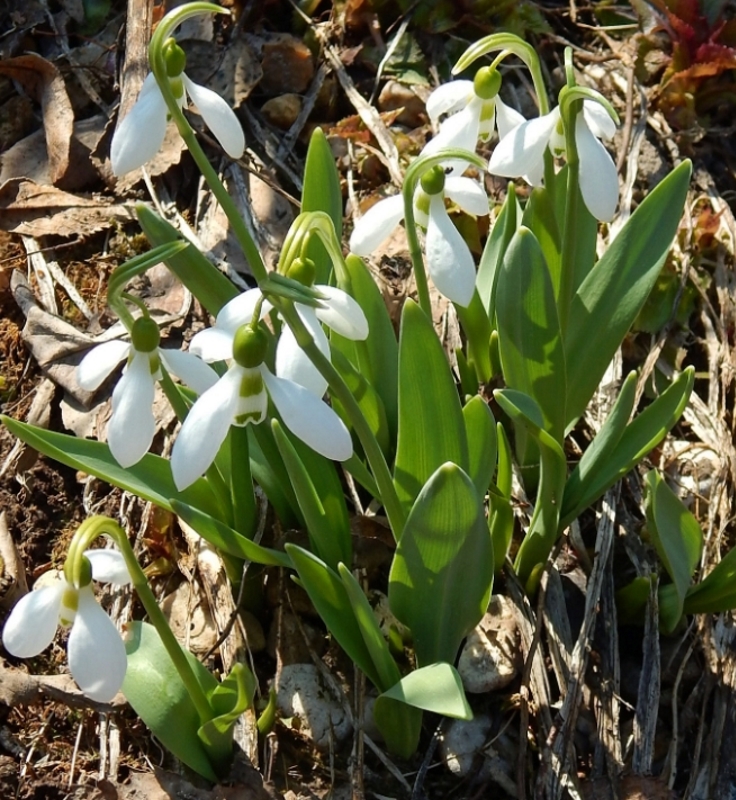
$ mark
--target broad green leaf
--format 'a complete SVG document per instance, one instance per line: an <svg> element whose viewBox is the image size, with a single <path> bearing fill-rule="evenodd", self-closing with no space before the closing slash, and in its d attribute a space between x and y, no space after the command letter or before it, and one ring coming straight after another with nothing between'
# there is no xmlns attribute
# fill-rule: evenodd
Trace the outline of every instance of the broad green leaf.
<svg viewBox="0 0 736 800"><path fill-rule="evenodd" d="M567 423L581 416L615 353L639 313L656 281L678 227L687 193L691 171L690 161L685 161L649 193L573 296L565 345L567 368Z"/></svg>
<svg viewBox="0 0 736 800"><path fill-rule="evenodd" d="M521 544L515 560L515 570L524 585L537 567L545 563L558 537L559 515L567 471L565 455L561 447L542 427L542 412L532 398L519 392L509 389L496 391L494 395L501 408L520 426L524 426L539 447L540 459L539 484L533 513L529 528Z"/></svg>
<svg viewBox="0 0 736 800"><path fill-rule="evenodd" d="M301 510L304 518L312 549L326 564L334 570L340 562L352 563L352 546L349 521L346 514L328 514L309 473L278 420L272 420L271 425L277 445L287 469Z"/></svg>
<svg viewBox="0 0 736 800"><path fill-rule="evenodd" d="M43 429L0 415L3 423L14 435L41 453L74 469L88 473L169 511L173 510L170 501L174 498L214 516L219 516L221 511L209 485L204 479L200 479L182 492L178 491L173 481L169 461L153 454L147 454L136 465L123 469L115 460L106 444Z"/></svg>
<svg viewBox="0 0 736 800"><path fill-rule="evenodd" d="M539 187L533 189L522 216L521 225L531 231L536 238L546 263L554 292L555 297L559 289L560 257L562 243L561 220L558 216L559 211L556 198L555 187ZM496 313L501 302L500 298L496 297Z"/></svg>
<svg viewBox="0 0 736 800"><path fill-rule="evenodd" d="M224 764L218 765L218 772L222 772L227 766L232 749L233 731L238 718L252 705L256 684L254 676L245 664L236 663L229 675L215 687L208 698L217 716L203 724L198 730L198 736L208 747L210 752L220 752L225 755Z"/></svg>
<svg viewBox="0 0 736 800"><path fill-rule="evenodd" d="M473 715L466 698L461 678L456 669L450 663L434 663L413 671L402 678L399 682L383 693L381 697L397 700L423 710L458 719L471 720Z"/></svg>
<svg viewBox="0 0 736 800"><path fill-rule="evenodd" d="M403 702L380 695L376 700L373 711L374 720L385 741L389 752L403 759L408 759L416 752L419 742L423 714L419 708L408 705Z"/></svg>
<svg viewBox="0 0 736 800"><path fill-rule="evenodd" d="M630 375L625 382L610 415L572 473L565 488L560 527L563 531L582 511L596 501L609 488L638 464L651 450L657 446L680 418L688 402L694 384L694 369L688 366L664 392L629 423L620 435L621 424L625 424L633 405L636 378Z"/></svg>
<svg viewBox="0 0 736 800"><path fill-rule="evenodd" d="M261 546L235 531L224 523L193 507L177 500L171 500L171 510L182 519L204 539L219 550L240 559L270 566L278 566L286 568L292 568L291 560L285 553Z"/></svg>
<svg viewBox="0 0 736 800"><path fill-rule="evenodd" d="M511 483L513 475L511 452L511 446L500 421L496 426L496 433L498 456L498 469L496 473L496 485L491 487L488 498L490 507L488 513L488 527L491 533L491 542L493 546L493 561L497 574L502 571L514 533L514 511L511 505Z"/></svg>
<svg viewBox="0 0 736 800"><path fill-rule="evenodd" d="M338 241L342 238L342 193L334 156L324 133L317 125L311 135L306 158L301 204L301 212L322 211L329 215L333 223ZM306 256L314 261L316 268L316 284L329 284L332 262L323 244L315 235L307 245Z"/></svg>
<svg viewBox="0 0 736 800"><path fill-rule="evenodd" d="M354 615L350 598L339 576L315 555L294 544L287 544L285 548L297 572L299 580L329 631L348 656L378 688L381 683L381 679Z"/></svg>
<svg viewBox="0 0 736 800"><path fill-rule="evenodd" d="M389 603L395 616L411 630L418 664L424 666L440 661L453 662L462 640L484 615L488 603L494 575L493 552L482 501L468 475L457 464L445 463L435 471L420 492L411 510L397 548L389 576Z"/></svg>
<svg viewBox="0 0 736 800"><path fill-rule="evenodd" d="M490 349L490 340L492 332L492 327L485 308L476 290L468 307L455 306L456 312L465 336L466 343L468 364L474 368L478 383L486 383L492 378L492 371Z"/></svg>
<svg viewBox="0 0 736 800"><path fill-rule="evenodd" d="M480 395L476 395L462 408L468 443L469 474L474 483L480 497L484 497L488 489L495 470L497 453L496 424L488 403Z"/></svg>
<svg viewBox="0 0 736 800"><path fill-rule="evenodd" d="M510 388L530 395L541 409L544 420L544 429L558 441L562 442L565 420L566 368L559 322L553 287L545 259L537 239L528 229L522 226L513 238L506 253L498 279L496 313L500 354L505 382Z"/></svg>
<svg viewBox="0 0 736 800"><path fill-rule="evenodd" d="M708 574L706 578L690 588L687 593L684 602L683 613L687 614L702 613L719 613L736 608L736 548L730 550L717 566Z"/></svg>
<svg viewBox="0 0 736 800"><path fill-rule="evenodd" d="M672 581L676 592L676 602L660 609L660 617L663 629L666 633L674 630L682 615L685 595L690 588L692 577L699 561L703 544L702 531L697 521L666 483L656 470L652 470L646 475L647 499L646 515L648 531L659 557Z"/></svg>
<svg viewBox="0 0 736 800"><path fill-rule="evenodd" d="M616 592L616 605L620 623L627 624L643 624L644 616L652 585L652 581L656 576L645 577L640 576L635 578L628 584Z"/></svg>
<svg viewBox="0 0 736 800"><path fill-rule="evenodd" d="M249 441L249 451L252 474L257 484L262 488L284 527L304 527L305 525L289 476L280 454L269 424L247 425Z"/></svg>
<svg viewBox="0 0 736 800"><path fill-rule="evenodd" d="M418 305L408 299L403 308L399 348L399 423L397 452L394 470L394 479L399 499L409 508L430 476L445 462L453 462L464 470L468 468L468 451L463 416L453 376L441 345L431 322Z"/></svg>
<svg viewBox="0 0 736 800"><path fill-rule="evenodd" d="M380 690L388 689L400 680L400 672L391 654L386 640L382 634L374 613L362 588L348 568L343 564L338 564L338 572L350 602L359 628L376 669L380 682L376 687Z"/></svg>
<svg viewBox="0 0 736 800"><path fill-rule="evenodd" d="M516 232L521 214L513 183L509 183L505 201L489 235L481 257L478 269L476 284L478 293L491 323L495 325L495 300L498 275L503 257L513 236Z"/></svg>
<svg viewBox="0 0 736 800"><path fill-rule="evenodd" d="M165 263L172 272L195 296L209 313L216 316L222 306L239 294L238 290L228 278L224 275L194 246L190 245L185 251L168 259ZM140 203L136 205L136 215L143 231L150 242L154 246L176 241L182 241L182 237L175 228L144 204Z"/></svg>
<svg viewBox="0 0 736 800"><path fill-rule="evenodd" d="M203 743L199 738L200 719L193 702L155 628L147 623L136 621L129 623L126 650L128 657L127 669L122 691L134 710L160 742L179 759L196 772L211 781L216 782L217 776ZM207 695L216 689L217 681L197 659L187 652L187 657L199 682Z"/></svg>

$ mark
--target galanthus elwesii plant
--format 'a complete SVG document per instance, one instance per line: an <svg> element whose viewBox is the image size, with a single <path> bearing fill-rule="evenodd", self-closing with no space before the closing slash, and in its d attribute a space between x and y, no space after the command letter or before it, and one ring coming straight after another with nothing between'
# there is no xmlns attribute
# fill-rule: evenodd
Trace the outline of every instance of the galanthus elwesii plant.
<svg viewBox="0 0 736 800"><path fill-rule="evenodd" d="M151 75L132 115L171 116L242 247L257 288L241 293L206 257L144 203L135 210L152 249L113 271L107 300L132 338L91 352L80 365L80 382L92 390L125 358L127 367L113 395L113 417L107 443L75 438L3 417L4 425L37 450L174 513L221 553L236 590L246 560L285 570L305 589L326 628L375 688L374 720L391 753L409 759L419 746L424 710L466 720L473 715L455 664L462 641L486 613L496 572L515 572L532 596L556 542L577 518L660 443L685 409L694 380L689 366L641 410L635 408L637 375L628 375L602 428L573 463L566 439L581 421L612 359L655 284L678 227L691 174L688 162L680 164L645 198L598 258L598 222L615 213L619 182L599 136L611 134L617 115L600 94L577 86L568 54L567 82L551 115L536 50L512 34L494 34L469 47L454 72L476 74L432 96L430 114L444 119L433 145L408 166L401 194L375 204L355 225L347 258L342 246L342 193L333 155L321 129L313 133L306 156L302 208L286 235L277 269L268 272L257 246L182 111L185 89L232 157L239 154L223 134L233 118L185 77L183 52L172 37L178 25L194 14L226 12L219 6L199 2L181 5L161 20L150 43ZM61 588L20 602L5 631L6 647L20 657L38 651L78 608L70 639L71 667L83 690L108 699L120 679L95 678L99 660L77 671L78 640L92 648L97 622L89 623L96 555L89 545L100 532L113 537L150 621L128 625L123 694L162 743L189 766L214 782L227 772L235 721L252 702L256 679L242 663L219 681L174 639L124 533L113 521L94 517L72 543ZM736 601L724 591L725 570L699 589L690 585L696 539L691 522L652 477L652 523L672 582L661 588L668 630L686 613ZM195 336L187 356L160 347L160 334L141 301L125 291L130 280L161 261L186 285L215 323ZM369 506L384 513L395 544L385 591L392 613L408 632L400 647L385 637L354 569L364 566L353 552L350 514ZM483 176L488 165L474 148L492 135L494 114L501 138L491 157L491 168L535 184L527 198L510 183L477 262L445 207L449 199L475 218L489 214L489 202L480 180L459 174L468 168ZM417 286L417 299L403 303L398 334L364 260L403 218ZM498 99L502 61L518 56L530 71L541 115L526 122ZM456 307L464 338L454 355L455 373L435 331L427 274ZM178 419L171 460L151 452L150 404L154 381L158 379ZM256 543L259 496L265 496L283 527L306 530L305 545ZM152 158L153 148L136 151L124 122L112 147L116 170ZM516 537L511 484L515 466L533 507ZM43 605L44 633L27 638L18 620ZM123 444L119 431L137 412L147 421ZM637 584L621 597L627 608L639 610L642 587Z"/></svg>

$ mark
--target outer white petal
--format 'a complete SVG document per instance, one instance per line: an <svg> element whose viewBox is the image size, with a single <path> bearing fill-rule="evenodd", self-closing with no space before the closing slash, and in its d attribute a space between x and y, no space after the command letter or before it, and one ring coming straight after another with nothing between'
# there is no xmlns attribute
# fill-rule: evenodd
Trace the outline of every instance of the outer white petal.
<svg viewBox="0 0 736 800"><path fill-rule="evenodd" d="M339 461L346 461L353 454L353 447L350 435L342 421L329 406L302 387L292 382L276 377L263 366L262 371L268 392L286 427L315 451L328 458Z"/></svg>
<svg viewBox="0 0 736 800"><path fill-rule="evenodd" d="M544 157L545 150L559 118L559 110L556 108L549 114L521 123L500 140L491 157L488 170L493 174L508 177L516 177L532 174Z"/></svg>
<svg viewBox="0 0 736 800"><path fill-rule="evenodd" d="M474 100L459 112L443 122L438 133L423 149L421 155L432 155L445 148L457 148L475 152L479 136L481 103ZM449 161L444 165L461 174L468 166L467 162L459 160Z"/></svg>
<svg viewBox="0 0 736 800"><path fill-rule="evenodd" d="M460 234L452 223L439 196L432 197L425 244L427 268L438 291L460 306L467 307L471 302L475 287L476 271L470 250Z"/></svg>
<svg viewBox="0 0 736 800"><path fill-rule="evenodd" d="M138 99L128 114L117 127L112 140L110 156L113 173L119 177L142 166L156 155L162 146L167 126L167 107L152 73L147 76Z"/></svg>
<svg viewBox="0 0 736 800"><path fill-rule="evenodd" d="M592 100L584 100L582 110L585 121L593 134L598 138L610 139L615 135L616 129L616 125L614 121L602 105Z"/></svg>
<svg viewBox="0 0 736 800"><path fill-rule="evenodd" d="M222 307L216 318L216 327L234 333L237 328L247 323L251 322L256 305L262 294L259 288L252 288L239 295ZM272 307L270 303L264 302L261 314L261 319Z"/></svg>
<svg viewBox="0 0 736 800"><path fill-rule="evenodd" d="M430 94L426 102L426 110L433 126L436 126L439 118L442 114L452 114L461 109L471 100L474 95L473 81L468 80L456 80L440 85Z"/></svg>
<svg viewBox="0 0 736 800"><path fill-rule="evenodd" d="M582 114L579 114L576 120L576 141L580 163L580 174L579 181L582 198L591 214L600 221L609 221L613 218L619 198L619 187L617 170L610 154L589 129Z"/></svg>
<svg viewBox="0 0 736 800"><path fill-rule="evenodd" d="M79 386L86 391L93 391L97 389L123 359L127 357L131 346L130 343L119 340L113 340L96 346L88 352L77 367L76 376Z"/></svg>
<svg viewBox="0 0 736 800"><path fill-rule="evenodd" d="M55 584L34 590L23 596L13 608L3 630L3 644L8 652L19 658L28 658L37 655L52 643L58 624L62 596L67 584L61 580Z"/></svg>
<svg viewBox="0 0 736 800"><path fill-rule="evenodd" d="M191 484L206 471L214 460L221 445L224 440L233 421L237 406L241 381L243 374L242 368L234 365L213 387L207 391L195 402L185 420L174 445L171 458L171 466L174 480L178 489L182 490Z"/></svg>
<svg viewBox="0 0 736 800"><path fill-rule="evenodd" d="M120 465L125 468L136 464L147 452L151 445L155 431L155 422L152 409L154 397L155 385L150 366L149 354L136 352L114 390L112 400L112 414L107 431L107 441L113 455Z"/></svg>
<svg viewBox="0 0 736 800"><path fill-rule="evenodd" d="M381 200L374 204L356 223L350 239L349 247L352 252L361 256L369 256L389 236L403 218L404 214L403 196L399 194Z"/></svg>
<svg viewBox="0 0 736 800"><path fill-rule="evenodd" d="M130 584L131 578L122 553L116 550L108 549L85 550L84 555L89 561L92 569L92 578L96 581L109 583L120 586Z"/></svg>
<svg viewBox="0 0 736 800"><path fill-rule="evenodd" d="M352 340L363 340L367 338L369 331L368 322L362 309L355 299L339 288L325 285L320 285L313 287L326 296L325 308L315 309L317 318L338 334Z"/></svg>
<svg viewBox="0 0 736 800"><path fill-rule="evenodd" d="M484 189L477 181L470 178L458 176L448 176L445 181L444 194L466 212L479 216L483 216L489 214L489 204L487 195Z"/></svg>
<svg viewBox="0 0 736 800"><path fill-rule="evenodd" d="M503 139L507 135L516 127L526 121L523 115L503 102L499 96L495 97L496 117L496 122L498 131L499 139Z"/></svg>
<svg viewBox="0 0 736 800"><path fill-rule="evenodd" d="M158 352L167 370L172 373L198 394L202 394L218 381L219 375L208 364L191 352L185 352L180 350L160 348Z"/></svg>
<svg viewBox="0 0 736 800"><path fill-rule="evenodd" d="M69 636L67 652L70 670L75 681L87 696L98 702L109 702L119 690L123 682L127 665L127 657L121 635L108 615L97 603L91 587L87 586L79 590L79 605L76 617Z"/></svg>
<svg viewBox="0 0 736 800"><path fill-rule="evenodd" d="M306 389L316 397L322 398L327 388L327 382L322 376L298 344L290 328L284 326L277 345L275 363L276 373L280 377L298 384ZM310 307L297 304L296 308L303 322L309 331L320 350L326 357L330 359L330 352L328 340L314 310Z"/></svg>
<svg viewBox="0 0 736 800"><path fill-rule="evenodd" d="M189 353L200 358L204 361L210 363L225 360L232 358L232 350L235 330L213 327L198 332L192 339L190 343Z"/></svg>
<svg viewBox="0 0 736 800"><path fill-rule="evenodd" d="M190 80L185 74L181 76L187 92L191 98L205 122L230 157L236 159L242 156L245 146L245 140L242 127L235 113L225 100L215 92Z"/></svg>

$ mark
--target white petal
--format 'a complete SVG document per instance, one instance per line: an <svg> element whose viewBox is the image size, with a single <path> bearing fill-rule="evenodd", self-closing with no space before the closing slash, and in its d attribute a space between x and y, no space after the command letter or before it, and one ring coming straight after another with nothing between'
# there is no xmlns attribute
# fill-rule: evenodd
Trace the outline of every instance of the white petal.
<svg viewBox="0 0 736 800"><path fill-rule="evenodd" d="M167 109L166 104L152 73L147 76L138 99L128 114L117 127L112 140L110 155L112 170L115 175L119 177L142 166L153 158L161 148L165 136L167 124Z"/></svg>
<svg viewBox="0 0 736 800"><path fill-rule="evenodd" d="M62 596L67 584L61 580L52 585L34 590L23 596L13 608L3 630L3 643L7 651L18 658L29 658L37 655L47 647L52 641L59 623L59 614Z"/></svg>
<svg viewBox="0 0 736 800"><path fill-rule="evenodd" d="M98 702L109 702L119 690L123 682L127 666L127 657L121 635L108 615L96 602L91 586L87 586L79 590L79 605L76 617L69 636L67 652L70 670L74 679L86 696Z"/></svg>
<svg viewBox="0 0 736 800"><path fill-rule="evenodd" d="M368 256L388 238L404 216L403 196L399 194L381 200L374 204L356 223L350 239L349 247L352 252L361 256Z"/></svg>
<svg viewBox="0 0 736 800"><path fill-rule="evenodd" d="M459 206L462 210L477 216L483 216L489 214L489 204L487 195L484 189L477 181L470 178L458 176L448 176L445 181L444 194Z"/></svg>
<svg viewBox="0 0 736 800"><path fill-rule="evenodd" d="M216 319L216 327L234 333L240 326L251 322L257 302L262 296L260 289L254 288L246 291L227 303L219 312ZM261 314L261 319L272 307L270 303L264 302Z"/></svg>
<svg viewBox="0 0 736 800"><path fill-rule="evenodd" d="M242 156L245 146L245 140L242 127L235 113L225 100L215 92L190 80L186 75L182 73L182 78L187 92L191 98L200 114L227 154L233 159L237 159Z"/></svg>
<svg viewBox="0 0 736 800"><path fill-rule="evenodd" d="M327 382L322 376L305 353L298 344L290 328L285 325L280 335L276 350L275 366L277 375L282 378L292 381L305 388L315 396L321 399L327 388ZM330 358L329 343L320 323L315 314L314 309L297 304L296 308L303 322L309 331L320 350L326 357Z"/></svg>
<svg viewBox="0 0 736 800"><path fill-rule="evenodd" d="M616 130L616 124L604 107L600 104L591 100L583 100L583 115L588 126L593 134L598 138L612 139L615 134Z"/></svg>
<svg viewBox="0 0 736 800"><path fill-rule="evenodd" d="M559 118L559 110L556 108L549 114L521 123L500 140L491 157L488 170L493 174L509 177L517 177L533 173L543 161L545 151Z"/></svg>
<svg viewBox="0 0 736 800"><path fill-rule="evenodd" d="M496 122L498 131L499 139L502 139L516 127L526 121L523 115L503 102L498 95L495 100L496 112Z"/></svg>
<svg viewBox="0 0 736 800"><path fill-rule="evenodd" d="M189 353L200 358L204 361L209 363L231 359L235 331L218 327L213 327L201 331L194 335L190 343Z"/></svg>
<svg viewBox="0 0 736 800"><path fill-rule="evenodd" d="M115 388L112 399L112 414L107 431L107 441L113 456L120 465L125 468L135 464L149 451L155 432L155 422L153 412L155 385L151 371L149 354L136 352Z"/></svg>
<svg viewBox="0 0 736 800"><path fill-rule="evenodd" d="M344 461L351 457L353 450L351 437L343 422L329 406L302 387L290 381L284 380L273 375L264 367L262 371L269 394L285 425L290 431L318 453L333 460Z"/></svg>
<svg viewBox="0 0 736 800"><path fill-rule="evenodd" d="M203 393L217 382L219 378L218 374L200 358L191 352L186 352L179 350L160 348L159 354L167 370L175 375L185 384L199 394Z"/></svg>
<svg viewBox="0 0 736 800"><path fill-rule="evenodd" d="M471 302L475 288L476 272L472 256L466 243L451 221L439 196L435 196L430 207L429 222L426 234L426 261L428 271L438 291L460 306L467 307Z"/></svg>
<svg viewBox="0 0 736 800"><path fill-rule="evenodd" d="M351 340L363 340L367 338L369 331L368 322L362 309L355 299L339 288L323 285L313 287L326 296L325 308L315 309L317 318L337 333Z"/></svg>
<svg viewBox="0 0 736 800"><path fill-rule="evenodd" d="M461 109L471 100L474 95L473 81L468 80L456 80L440 85L430 94L426 102L426 111L433 125L436 126L440 116L444 114L452 114Z"/></svg>
<svg viewBox="0 0 736 800"><path fill-rule="evenodd" d="M462 110L443 122L437 135L422 149L421 156L436 154L440 149L455 148L475 152L479 136L479 130L480 122L479 118L481 103L473 101ZM448 168L460 174L467 169L468 163L460 160L451 160L443 164Z"/></svg>
<svg viewBox="0 0 736 800"><path fill-rule="evenodd" d="M243 374L242 368L234 365L212 388L207 391L194 403L184 422L174 445L171 458L171 466L175 484L180 491L190 485L207 470L214 460L232 424L238 402L241 381Z"/></svg>
<svg viewBox="0 0 736 800"><path fill-rule="evenodd" d="M120 586L131 583L131 578L123 556L120 551L109 549L86 550L83 555L89 560L92 571L92 578L96 581L109 583Z"/></svg>
<svg viewBox="0 0 736 800"><path fill-rule="evenodd" d="M86 391L93 391L97 389L123 359L127 357L131 346L130 343L119 340L113 340L96 346L88 352L77 367L76 376L79 386Z"/></svg>
<svg viewBox="0 0 736 800"><path fill-rule="evenodd" d="M579 181L582 198L591 214L600 221L609 221L613 218L619 198L619 187L617 171L611 156L589 129L582 114L579 114L576 120L576 141L580 163L580 172Z"/></svg>

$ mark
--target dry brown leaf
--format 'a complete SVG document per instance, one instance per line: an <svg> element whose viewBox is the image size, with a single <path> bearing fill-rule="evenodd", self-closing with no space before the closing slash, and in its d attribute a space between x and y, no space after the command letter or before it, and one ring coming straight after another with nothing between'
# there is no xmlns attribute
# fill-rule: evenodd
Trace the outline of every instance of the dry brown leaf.
<svg viewBox="0 0 736 800"><path fill-rule="evenodd" d="M127 221L134 218L132 211L124 205L112 204L102 199L86 197L70 194L50 186L40 185L32 181L21 178L17 178L5 182L0 188L0 230L36 237L51 235L63 237L77 236L82 237L107 228L115 221Z"/></svg>
<svg viewBox="0 0 736 800"><path fill-rule="evenodd" d="M73 174L77 167L76 161L78 156L73 145L73 136L74 114L63 79L55 65L38 55L31 53L0 62L0 73L20 83L29 94L41 104L48 157L51 182L55 185L63 184L69 173Z"/></svg>

